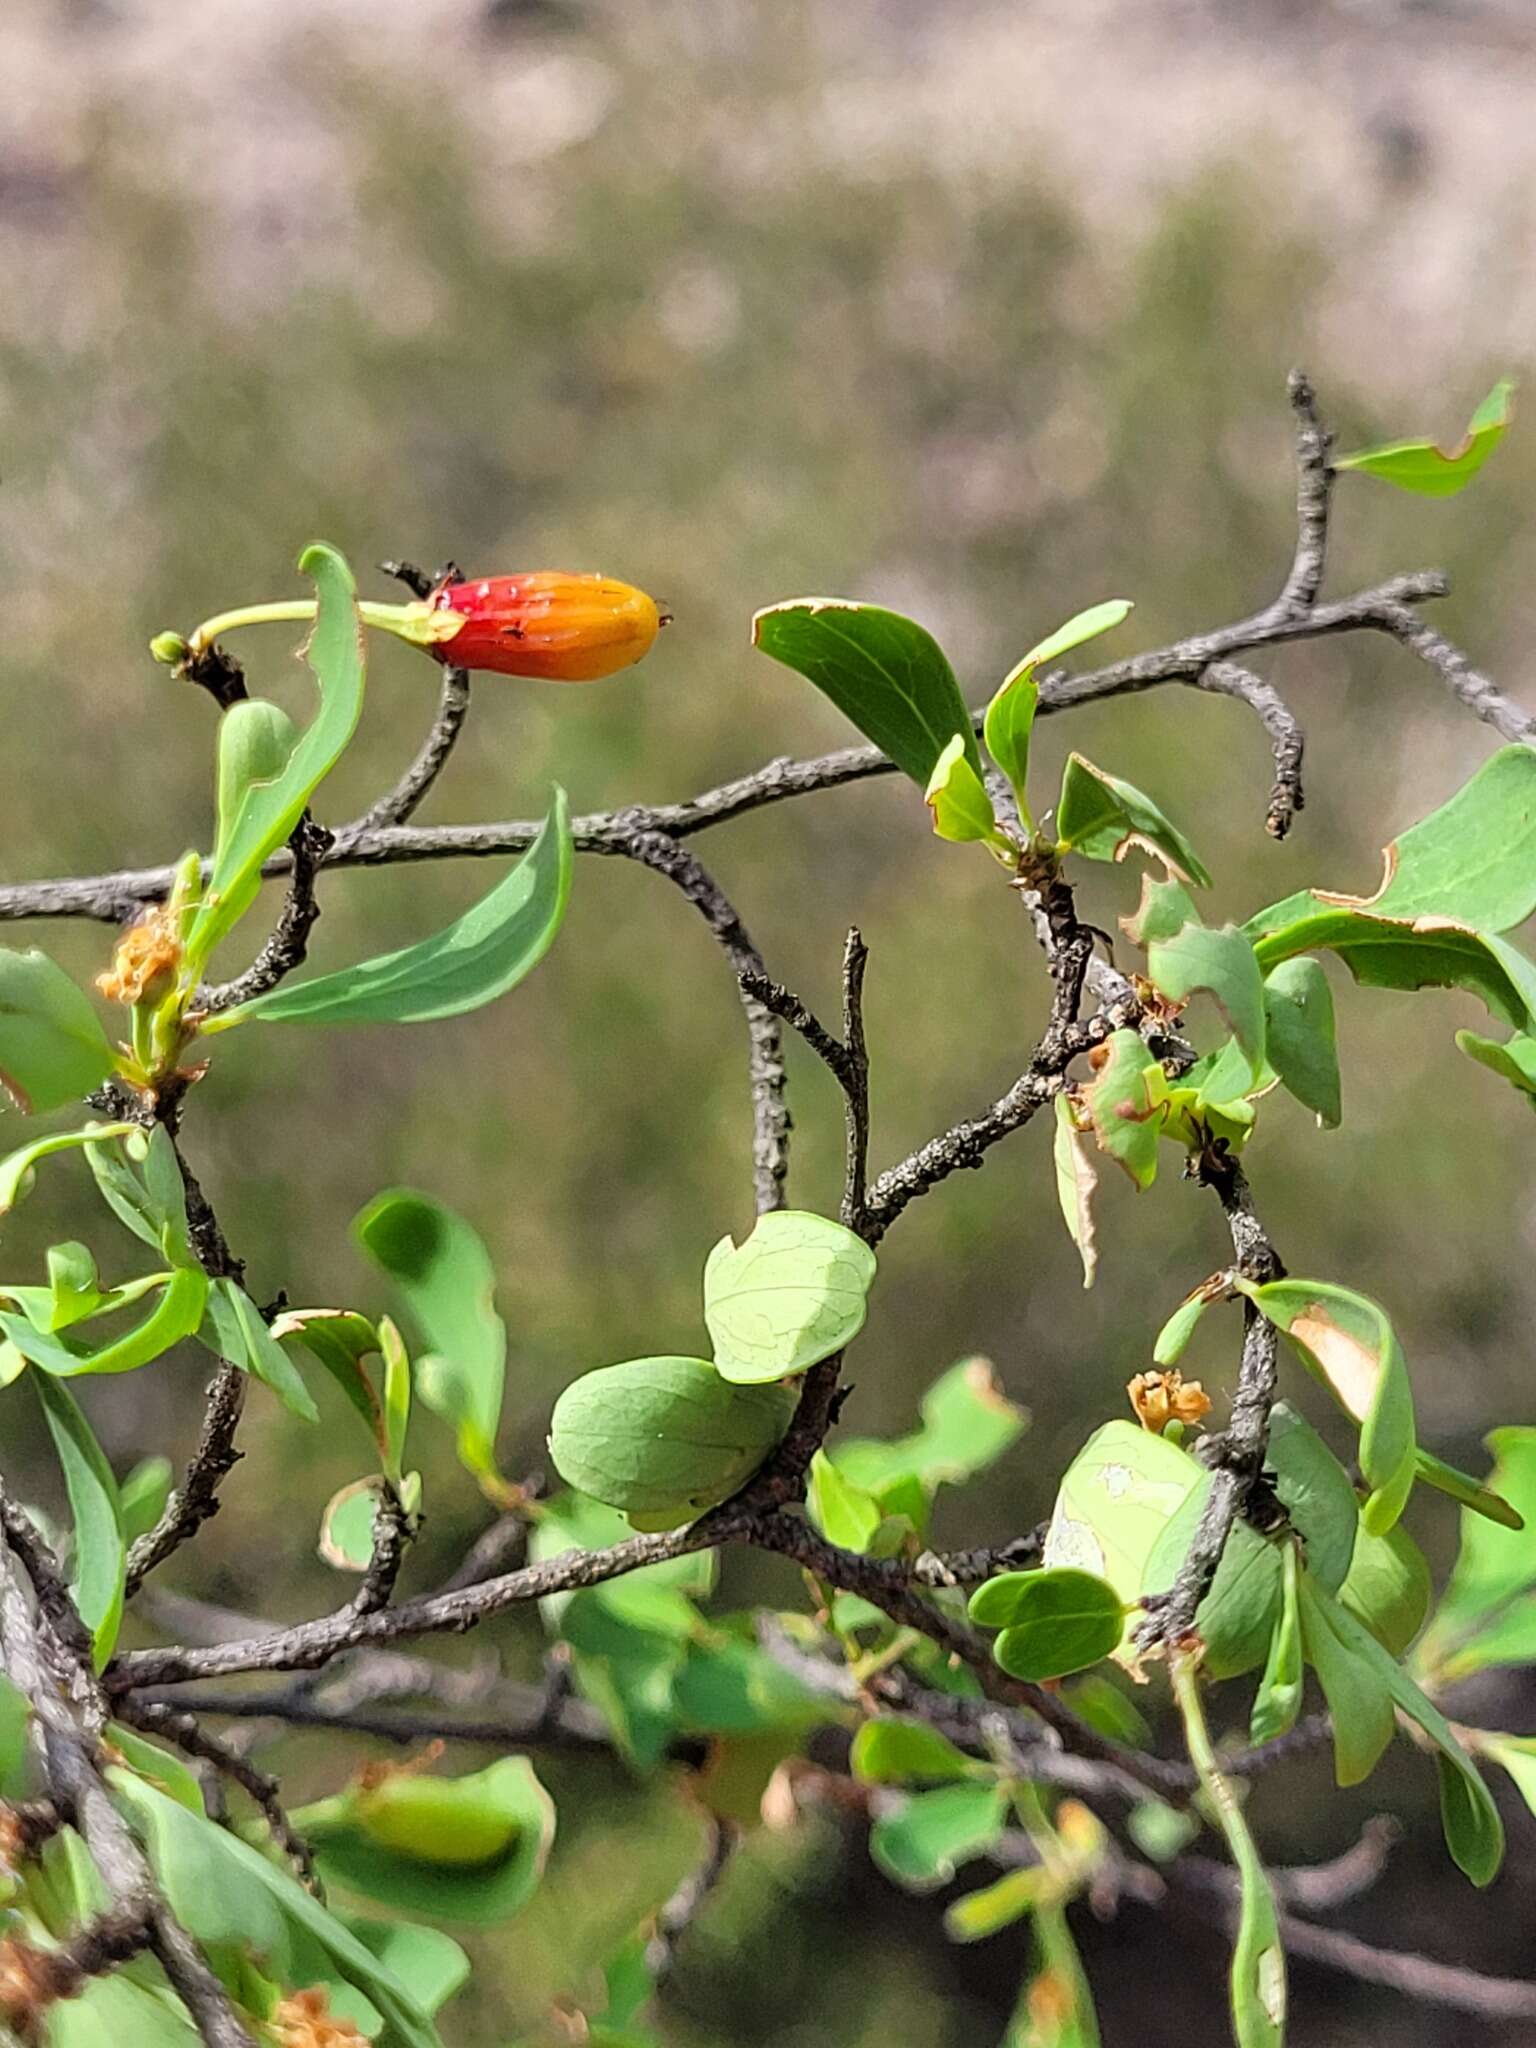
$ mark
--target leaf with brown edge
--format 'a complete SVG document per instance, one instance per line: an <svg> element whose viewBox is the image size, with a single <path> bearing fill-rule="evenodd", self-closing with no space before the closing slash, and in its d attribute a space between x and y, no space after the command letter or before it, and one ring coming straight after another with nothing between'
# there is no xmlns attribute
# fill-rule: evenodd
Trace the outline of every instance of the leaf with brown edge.
<svg viewBox="0 0 1536 2048"><path fill-rule="evenodd" d="M1376 446L1335 458L1332 467L1340 471L1357 470L1419 495L1443 498L1460 492L1480 470L1506 432L1513 415L1514 380L1505 377L1496 384L1475 411L1460 442L1448 450L1426 439L1402 441Z"/></svg>
<svg viewBox="0 0 1536 2048"><path fill-rule="evenodd" d="M1384 1534L1398 1519L1416 1476L1417 1454L1413 1400L1404 1357L1390 1321L1376 1302L1348 1288L1304 1279L1289 1279L1258 1285L1239 1278L1233 1283L1289 1338L1303 1360L1360 1427L1360 1464L1372 1492L1362 1510L1362 1522L1371 1533Z"/></svg>

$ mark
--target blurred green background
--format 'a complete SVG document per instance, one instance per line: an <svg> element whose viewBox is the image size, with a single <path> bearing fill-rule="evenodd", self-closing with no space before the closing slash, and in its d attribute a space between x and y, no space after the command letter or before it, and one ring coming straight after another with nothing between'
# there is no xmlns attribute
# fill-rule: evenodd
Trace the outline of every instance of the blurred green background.
<svg viewBox="0 0 1536 2048"><path fill-rule="evenodd" d="M518 0L308 8L14 2L3 27L16 79L0 119L0 544L5 550L6 878L163 860L209 839L213 708L148 661L150 632L294 589L296 551L324 535L360 569L394 554L481 570L595 566L655 591L677 620L641 670L583 692L480 679L468 733L422 820L535 816L559 778L580 810L662 799L847 736L816 693L747 645L756 606L810 590L881 599L925 620L979 702L1031 639L1106 594L1138 602L1105 658L1242 614L1277 588L1292 537L1286 368L1305 361L1343 443L1426 430L1452 437L1529 329L1528 122L1536 76L1521 9L1267 4L917 7L894 0ZM189 1105L187 1144L260 1298L382 1307L345 1226L379 1187L413 1182L462 1208L494 1249L511 1340L505 1469L536 1469L552 1396L588 1366L694 1344L703 1253L750 1218L744 1036L728 973L698 918L652 875L584 859L562 943L526 989L481 1015L421 1030L239 1035ZM1517 1098L1451 1047L1471 999L1361 993L1339 978L1347 1122L1323 1135L1286 1099L1267 1108L1250 1169L1288 1264L1377 1294L1404 1335L1428 1441L1465 1464L1492 1423L1532 1419L1532 1120ZM998 1474L949 1503L942 1537L976 1543L1032 1526L1076 1444L1110 1412L1172 1302L1225 1256L1216 1206L1170 1176L1145 1198L1105 1185L1100 1285L1085 1296L1037 1126L913 1209L888 1242L847 1416L860 1433L901 1426L943 1365L983 1350L1035 1421ZM887 780L772 809L699 840L778 976L831 1012L844 927L867 935L877 1168L1008 1085L1040 1026L1047 984L1016 912L982 861L934 842L913 791ZM1268 748L1241 707L1171 688L1042 726L1041 784L1073 745L1155 793L1216 872L1215 913L1240 916L1304 883L1368 889L1385 839L1453 790L1496 743L1396 649L1359 638L1266 659L1308 728L1308 809L1283 847L1263 836ZM1021 1936L949 1951L934 1906L898 1897L870 1872L858 1837L821 1821L753 1846L684 1948L663 2023L680 2048L957 2047L997 2036L1022 1963ZM496 2048L571 1990L688 1866L697 1830L672 1790L557 1764L563 1831L545 1892L493 1941L448 2038ZM1531 616L1536 440L1517 430L1468 498L1434 505L1349 478L1338 491L1332 589L1434 562L1456 581L1437 618L1518 697ZM1528 1964L1536 1824L1516 1813L1510 1869L1484 1908L1442 1858L1425 1770L1408 1759L1348 1797L1311 1767L1260 1798L1259 1823L1279 1860L1335 1851L1383 1803L1407 1816L1411 1840L1356 1925L1496 1970ZM307 1430L254 1401L226 1511L164 1575L177 1588L276 1618L314 1612L342 1591L313 1548L321 1503L361 1469L344 1427ZM1085 1935L1109 2047L1221 2038L1220 1942L1134 1909ZM449 864L332 877L311 958L338 965L431 930L487 885L487 871ZM435 703L435 671L407 650L376 644L364 728L323 798L332 822L365 808L414 750ZM198 1354L87 1393L115 1463L193 1442L204 1366ZM1440 2042L1444 2017L1298 1969L1298 2043ZM834 1203L842 1120L825 1076L791 1047L795 1204ZM5 1273L22 1278L60 1234L124 1254L68 1166L6 1227ZM437 1434L425 1446L428 1525L408 1583L429 1586L484 1518ZM9 1472L45 1502L55 1481L22 1390L4 1403ZM280 629L241 646L255 685L302 709L308 688ZM106 964L104 931L60 923L33 934L84 977ZM297 1739L277 1755L302 1792L335 1782L336 1750ZM1220 1398L1234 1367L1231 1326L1212 1318L1193 1364ZM795 1598L787 1568L732 1559L727 1592ZM1083 892L1104 925L1134 901L1134 878L1112 871ZM536 1668L533 1627L494 1630L511 1669ZM1442 1560L1455 1527L1430 1504L1416 1526ZM1536 1726L1536 1700L1504 1700L1505 1725ZM1517 2039L1457 2020L1457 2040Z"/></svg>

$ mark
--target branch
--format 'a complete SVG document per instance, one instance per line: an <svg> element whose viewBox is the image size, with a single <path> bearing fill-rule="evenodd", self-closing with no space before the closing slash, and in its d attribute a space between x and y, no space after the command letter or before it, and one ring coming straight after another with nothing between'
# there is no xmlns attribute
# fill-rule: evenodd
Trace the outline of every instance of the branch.
<svg viewBox="0 0 1536 2048"><path fill-rule="evenodd" d="M1293 562L1275 607L1287 618L1305 617L1316 603L1325 571L1331 488L1335 476L1327 459L1333 436L1322 427L1317 411L1315 393L1305 372L1295 368L1288 378L1288 395L1294 416L1297 481L1297 539Z"/></svg>
<svg viewBox="0 0 1536 2048"><path fill-rule="evenodd" d="M753 1171L757 1214L782 1208L788 1167L789 1116L783 1099L786 1080L779 1022L773 1011L747 988L770 983L764 962L730 901L701 862L664 830L630 829L602 849L638 862L671 881L703 917L726 954L740 986L748 1030L753 1124Z"/></svg>
<svg viewBox="0 0 1536 2048"><path fill-rule="evenodd" d="M259 1809L277 1843L294 1864L308 1891L323 1900L323 1889L307 1842L294 1830L281 1803L278 1781L256 1768L231 1745L202 1729L185 1701L172 1705L153 1701L132 1699L118 1703L120 1717L134 1727L167 1739L186 1754L208 1763L239 1786Z"/></svg>
<svg viewBox="0 0 1536 2048"><path fill-rule="evenodd" d="M1232 1530L1259 1480L1267 1447L1270 1413L1277 1394L1277 1329L1251 1301L1245 1299L1243 1347L1230 1425L1219 1438L1207 1439L1201 1453L1214 1470L1201 1517L1171 1591L1143 1598L1146 1617L1137 1634L1143 1645L1178 1643L1194 1631L1197 1609L1209 1590ZM1248 1182L1234 1155L1223 1146L1213 1145L1202 1155L1198 1171L1202 1182L1215 1188L1226 1215L1237 1264L1245 1276L1262 1283L1282 1276L1283 1267L1254 1209Z"/></svg>
<svg viewBox="0 0 1536 2048"><path fill-rule="evenodd" d="M1266 812L1266 829L1273 839L1284 839L1305 801L1301 772L1305 741L1301 727L1279 692L1271 685L1234 662L1218 662L1195 679L1196 688L1238 699L1255 712L1271 742L1276 772Z"/></svg>
<svg viewBox="0 0 1536 2048"><path fill-rule="evenodd" d="M362 815L353 829L364 832L383 827L403 824L412 816L433 787L461 733L470 706L470 673L460 668L445 665L438 713L419 751L394 788Z"/></svg>
<svg viewBox="0 0 1536 2048"><path fill-rule="evenodd" d="M1407 607L1444 595L1449 585L1441 572L1401 574L1381 584L1291 617L1274 605L1224 628L1188 636L1164 647L1097 670L1070 675L1055 671L1040 681L1040 716L1175 682L1195 685L1212 666L1260 648L1363 630L1385 631L1443 674L1469 708L1509 738L1536 736L1536 722L1518 711L1448 643L1422 626ZM849 747L806 760L776 759L757 771L675 804L590 814L573 821L577 851L622 855L637 832L655 832L677 840L778 802L895 771L892 762L874 747ZM493 857L526 850L541 828L537 820L423 828L404 825L370 826L359 820L340 830L322 865L329 868L466 857ZM40 917L84 917L114 924L168 893L176 869L166 865L83 877L0 886L0 921ZM266 863L266 876L287 875L293 856L284 849ZM984 713L978 709L971 722L979 729Z"/></svg>
<svg viewBox="0 0 1536 2048"><path fill-rule="evenodd" d="M197 1009L213 1015L267 993L305 961L309 936L320 915L315 885L318 872L335 836L305 811L288 842L291 855L288 891L278 921L254 962L240 975L227 982L198 991Z"/></svg>

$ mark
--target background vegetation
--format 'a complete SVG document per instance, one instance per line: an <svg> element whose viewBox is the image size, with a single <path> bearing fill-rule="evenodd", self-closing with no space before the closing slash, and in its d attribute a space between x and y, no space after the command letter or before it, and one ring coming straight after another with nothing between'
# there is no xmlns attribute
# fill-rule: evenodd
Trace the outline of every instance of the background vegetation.
<svg viewBox="0 0 1536 2048"><path fill-rule="evenodd" d="M5 871L16 878L169 858L208 834L212 706L127 650L236 600L289 593L297 547L322 534L359 563L398 553L477 568L601 567L658 593L678 620L640 672L582 693L480 678L471 732L426 817L537 816L557 776L579 809L670 797L842 735L820 699L746 645L755 606L814 588L888 601L932 626L978 702L1038 632L1111 590L1139 603L1115 653L1247 610L1276 583L1291 530L1284 370L1305 360L1346 438L1455 426L1510 358L1495 348L1499 290L1422 310L1423 375L1360 309L1339 234L1289 203L1255 111L1225 157L1175 182L1130 232L1103 233L1094 201L1029 150L1028 37L1020 39L1017 130L984 170L827 137L850 76L846 35L815 7L570 9L456 7L450 33L380 61L346 12L263 53L259 92L226 79L218 132L202 107L189 154L176 115L196 71L99 105L46 178L26 136L0 159L0 221L11 287L0 325L0 538L10 566L0 685L6 710ZM513 1003L432 1029L306 1036L299 1070L284 1034L249 1034L222 1056L191 1146L261 1299L365 1285L344 1224L379 1186L421 1183L471 1215L498 1257L518 1426L506 1469L537 1468L551 1400L580 1369L673 1345L694 1327L700 1255L745 1215L744 1045L725 968L674 897L627 864L582 861L567 941ZM1532 1122L1510 1090L1443 1051L1470 998L1398 1005L1338 986L1350 1123L1336 1136L1280 1111L1262 1139L1266 1218L1298 1270L1344 1271L1387 1303L1417 1363L1424 1439L1470 1465L1489 1421L1530 1417ZM1122 1399L1165 1306L1220 1257L1217 1218L1177 1185L1106 1191L1102 1284L1088 1296L1054 1206L1044 1126L913 1214L883 1271L849 1416L861 1432L899 1426L936 1370L971 1349L992 1355L1034 1429L967 1507L967 1542L1033 1525L1071 1451ZM1043 973L976 861L946 858L909 791L884 782L740 822L709 851L770 961L825 1008L848 921L868 937L877 1166L1009 1081L1044 1009ZM1367 888L1392 830L1448 795L1493 743L1393 649L1349 642L1277 664L1310 732L1309 808L1284 847L1261 834L1269 762L1241 706L1163 691L1044 725L1039 750L1097 749L1189 826L1237 916L1310 880ZM870 1871L860 1840L827 1820L744 1856L681 1956L668 2022L681 2047L974 2043L1000 2030L1019 1958L945 1948L933 1907L897 1896ZM594 1767L551 1765L563 1829L548 1885L485 1962L462 2038L497 2042L540 2014L683 1872L695 1845L675 1802ZM1445 508L1380 493L1336 524L1340 585L1423 558L1454 574L1448 629L1519 696L1526 666L1536 439L1517 432L1474 494ZM344 1448L256 1403L227 1512L177 1568L183 1590L278 1618L313 1611L334 1589L300 1515L355 1472ZM1420 1832L1360 1924L1496 1970L1524 1964L1536 1841L1519 1812L1497 1914L1446 1883L1421 1772L1382 1779ZM1217 2037L1220 1942L1179 1955L1180 1997L1146 2005L1136 1972L1168 1968L1164 1928L1128 1907L1096 1979L1108 2043ZM312 957L323 968L435 927L484 883L427 867L332 877ZM386 783L430 719L435 687L419 657L377 644L367 725L326 798L335 818ZM190 1351L180 1372L92 1385L88 1407L118 1468L197 1423L204 1361ZM1367 1802L1334 1794L1322 1760L1260 1812L1273 1856L1344 1845ZM794 1047L798 1201L833 1203L841 1120L828 1082ZM1377 2041L1386 1998L1296 1969L1300 2041ZM470 1533L475 1507L444 1457L415 1579ZM10 1263L73 1229L61 1174L7 1228ZM893 6L868 21L892 95L927 47ZM64 7L26 17L100 75L106 27ZM261 687L305 689L280 631L244 652ZM99 930L48 933L66 966L106 964ZM1431 2041L1442 2022L1392 2003L1394 2039ZM1084 907L1109 924L1131 887L1111 873ZM280 1760L301 1792L318 1753L297 1737ZM509 1664L533 1670L540 1645L497 1624ZM1232 1365L1215 1336L1191 1367L1223 1386ZM306 153L283 122L295 101L327 143ZM1536 1727L1536 1701L1501 1705L1502 1725ZM742 1591L783 1566L735 1559Z"/></svg>

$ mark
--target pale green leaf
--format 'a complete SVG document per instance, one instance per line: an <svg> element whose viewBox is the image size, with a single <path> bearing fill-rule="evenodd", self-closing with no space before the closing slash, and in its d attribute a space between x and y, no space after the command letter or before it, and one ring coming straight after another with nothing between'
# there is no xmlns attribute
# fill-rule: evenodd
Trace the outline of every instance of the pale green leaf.
<svg viewBox="0 0 1536 2048"><path fill-rule="evenodd" d="M739 1383L765 1382L800 1373L844 1347L861 1329L876 1268L875 1254L845 1226L809 1212L782 1210L762 1215L740 1247L727 1235L711 1250L704 1272L704 1313L720 1374Z"/></svg>

